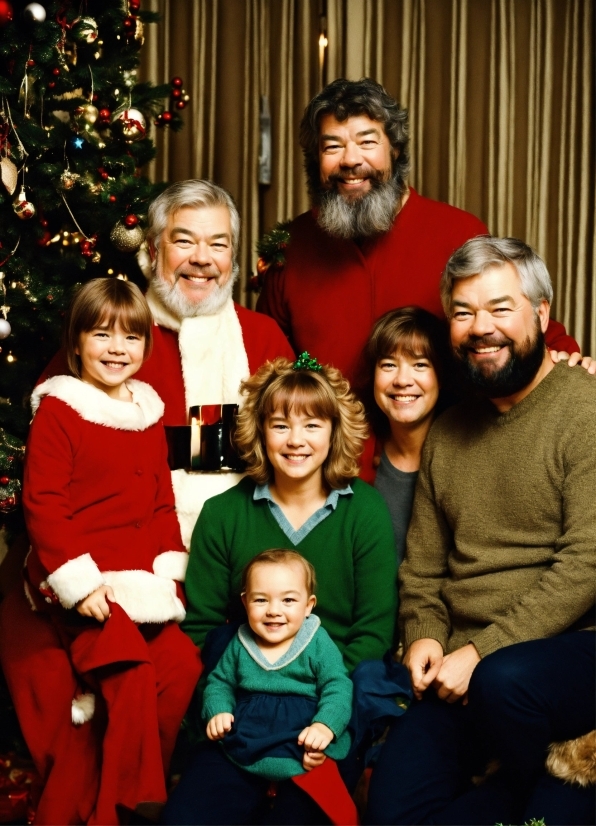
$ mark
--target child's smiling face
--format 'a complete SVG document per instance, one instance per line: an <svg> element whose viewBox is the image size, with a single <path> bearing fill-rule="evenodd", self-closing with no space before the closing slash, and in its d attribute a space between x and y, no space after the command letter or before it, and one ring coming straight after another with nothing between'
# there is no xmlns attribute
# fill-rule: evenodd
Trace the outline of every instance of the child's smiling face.
<svg viewBox="0 0 596 826"><path fill-rule="evenodd" d="M252 568L246 590L242 597L247 612L249 625L258 638L259 643L268 648L283 647L287 648L299 630L305 618L309 616L316 602L314 594L308 594L303 566L295 562L286 563L258 563Z"/></svg>

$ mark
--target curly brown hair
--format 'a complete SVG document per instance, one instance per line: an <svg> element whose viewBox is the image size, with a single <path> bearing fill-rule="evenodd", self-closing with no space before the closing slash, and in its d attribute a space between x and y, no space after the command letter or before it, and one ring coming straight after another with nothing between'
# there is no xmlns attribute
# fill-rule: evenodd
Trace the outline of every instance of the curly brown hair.
<svg viewBox="0 0 596 826"><path fill-rule="evenodd" d="M264 364L258 371L241 385L244 404L238 415L235 437L235 443L240 456L247 464L246 472L258 485L271 481L273 473L265 448L264 426L267 418L280 408L286 417L290 411L303 412L309 416L330 420L332 427L330 451L322 467L325 482L330 489L338 489L346 486L359 472L359 460L368 432L363 405L351 390L348 382L336 368L326 365L318 372L306 370L293 370L293 363L283 357Z"/></svg>

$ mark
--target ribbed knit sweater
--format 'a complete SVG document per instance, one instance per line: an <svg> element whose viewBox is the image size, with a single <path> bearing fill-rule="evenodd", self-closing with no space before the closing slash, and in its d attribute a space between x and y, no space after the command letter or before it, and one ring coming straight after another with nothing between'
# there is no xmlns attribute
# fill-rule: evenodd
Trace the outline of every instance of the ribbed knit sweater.
<svg viewBox="0 0 596 826"><path fill-rule="evenodd" d="M296 550L314 565L317 577L317 612L323 626L342 653L347 668L351 672L361 660L381 658L393 641L397 607L396 562L392 526L386 505L378 492L358 478L351 483L353 494L339 497L336 509L295 545L286 536L272 514L267 499L253 500L255 483L246 477L238 485L206 502L195 527L185 585L188 603L183 629L202 648L207 632L231 619L245 618L245 614L239 597L242 568L262 550L277 548Z"/></svg>
<svg viewBox="0 0 596 826"><path fill-rule="evenodd" d="M433 425L425 445L407 543L406 559L400 568L400 620L406 646L421 638L435 638L448 653L472 641L482 657L513 643L553 636L571 627L592 624L596 590L596 379L581 369L558 363L531 393L503 415L488 400L469 401L447 411Z"/></svg>

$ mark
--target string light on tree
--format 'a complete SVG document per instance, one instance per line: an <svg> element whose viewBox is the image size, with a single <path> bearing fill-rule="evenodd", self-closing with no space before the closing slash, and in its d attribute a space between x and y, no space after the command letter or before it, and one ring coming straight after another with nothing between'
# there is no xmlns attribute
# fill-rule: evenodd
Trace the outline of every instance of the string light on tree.
<svg viewBox="0 0 596 826"><path fill-rule="evenodd" d="M24 9L23 14L26 21L30 23L43 23L46 18L46 10L41 3L34 2L27 5Z"/></svg>

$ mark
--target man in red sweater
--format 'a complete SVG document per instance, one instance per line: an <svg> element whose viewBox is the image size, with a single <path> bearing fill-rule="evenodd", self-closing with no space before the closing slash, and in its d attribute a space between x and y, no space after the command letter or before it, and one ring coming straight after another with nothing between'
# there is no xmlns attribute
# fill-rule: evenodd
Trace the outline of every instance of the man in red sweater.
<svg viewBox="0 0 596 826"><path fill-rule="evenodd" d="M405 183L409 169L407 111L385 92L382 86L369 78L354 82L339 78L327 86L306 108L300 128L300 139L313 209L297 217L289 226L291 236L283 271L268 270L256 309L275 318L297 351L310 350L322 363L332 363L353 381L361 350L374 321L391 308L415 304L442 316L438 282L448 258L465 240L488 231L485 225L470 213L423 197ZM579 349L560 324L552 321L547 332L547 345L570 353Z"/></svg>

